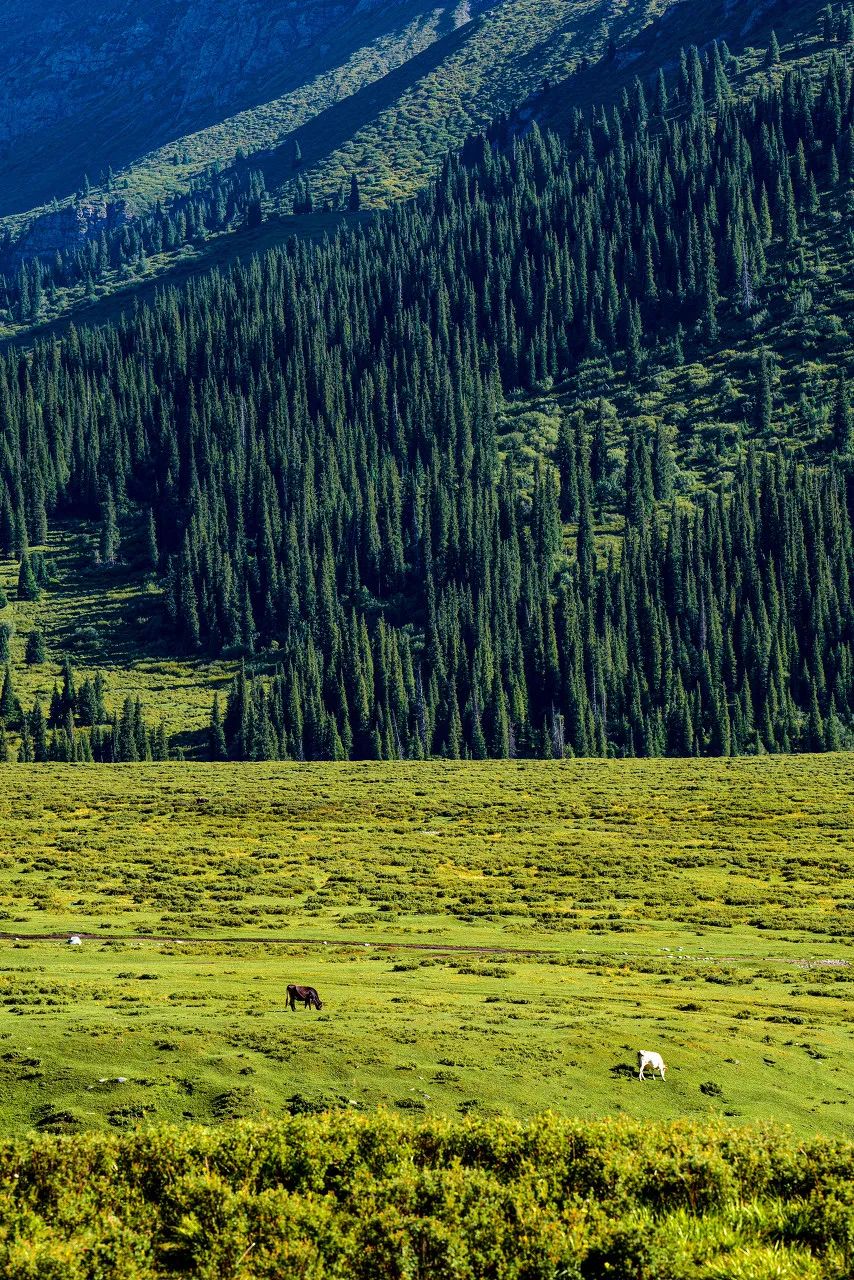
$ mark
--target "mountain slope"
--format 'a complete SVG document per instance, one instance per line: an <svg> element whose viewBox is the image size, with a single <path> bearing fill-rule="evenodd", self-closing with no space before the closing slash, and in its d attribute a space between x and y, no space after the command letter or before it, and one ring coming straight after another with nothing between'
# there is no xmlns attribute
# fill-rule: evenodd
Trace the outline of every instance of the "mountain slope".
<svg viewBox="0 0 854 1280"><path fill-rule="evenodd" d="M6 37L0 57L0 187L4 212L25 210L79 186L87 173L93 182L110 167L119 171L153 149L256 108L340 67L355 50L375 48L374 62L380 74L390 59L404 57L455 22L455 4L430 7L412 0L313 0L312 4L262 3L258 0L194 0L179 7L156 0L130 4L125 0L105 0L96 6L74 2L48 14L39 7L6 0L2 7Z"/></svg>
<svg viewBox="0 0 854 1280"><path fill-rule="evenodd" d="M95 579L135 589L137 656L153 655L164 630L175 650L249 664L211 726L213 753L301 756L548 753L689 754L834 746L852 732L852 711L851 297L854 88L840 57L815 76L803 70L774 89L776 52L763 90L739 101L728 78L733 60L715 46L651 101L639 84L619 111L576 119L565 141L534 130L504 151L473 139L422 199L322 246L292 245L163 298L118 327L79 335L4 366L6 445L1 501L3 546L21 554L13 615L28 620L62 588L48 566L21 553L50 535L55 517L100 523ZM52 718L59 729L77 706L69 672ZM810 296L818 264L828 283L819 310ZM6 722L25 727L8 684ZM70 640L91 652L106 627ZM25 645L23 626L11 643L18 664ZM537 411L544 395L555 397L552 416ZM98 730L97 752L113 750Z"/></svg>
<svg viewBox="0 0 854 1280"><path fill-rule="evenodd" d="M564 130L573 110L623 92L638 74L649 77L661 62L675 68L680 47L726 37L735 51L753 43L764 51L772 27L810 58L821 54L817 3L748 5L741 0L723 0L702 9L674 0L632 0L620 6L595 0L533 4L528 0L508 0L483 8L451 4L428 10L408 2L359 8L328 30L331 10L311 5L302 9L308 29L325 33L294 50L275 82L238 71L233 84L218 86L214 57L210 91L217 103L172 107L171 80L163 97L169 125L161 127L157 113L133 111L133 129L117 127L95 84L80 110L94 115L81 130L79 118L54 125L38 165L22 150L20 165L63 195L61 173L76 165L80 147L98 155L102 111L111 145L125 138L124 166L112 151L113 178L98 186L97 169L87 162L72 175L76 187L86 167L97 184L69 203L6 219L7 246L0 245L0 269L7 274L6 290L0 290L0 331L22 336L56 316L85 315L88 306L117 291L125 295L135 283L204 265L212 236L222 241L212 252L222 261L242 217L169 234L171 248L130 249L117 268L92 268L89 261L39 291L38 308L19 308L17 274L22 260L38 254L46 261L59 250L73 257L104 230L120 238L158 199L183 199L189 187L221 182L211 176L216 167L239 183L249 168L266 187L262 214L271 224L264 243L302 231L289 221L295 198L304 205L307 191L316 209L345 207L351 176L358 175L362 207L376 207L415 193L432 176L445 151L507 111L514 130L524 132L532 120ZM157 75L164 76L164 59L125 70L141 77L140 91L159 94ZM248 74L258 101L233 114ZM214 26L211 41L228 42L227 9ZM207 127L181 133L190 120L201 122L208 109L216 116ZM284 23L287 7L269 11L263 21ZM196 73L178 64L173 77L180 84ZM252 49L248 67L271 55ZM167 143L145 151L166 127ZM15 195L14 174L7 173L7 192ZM247 237L236 238L235 252L243 253Z"/></svg>

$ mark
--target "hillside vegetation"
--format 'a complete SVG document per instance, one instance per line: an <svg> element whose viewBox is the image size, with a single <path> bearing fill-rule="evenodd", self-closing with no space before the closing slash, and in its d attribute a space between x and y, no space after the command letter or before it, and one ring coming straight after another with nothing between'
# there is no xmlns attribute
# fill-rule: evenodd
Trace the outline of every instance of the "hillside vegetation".
<svg viewBox="0 0 854 1280"><path fill-rule="evenodd" d="M147 1280L176 1275L209 1278L352 1277L376 1280L406 1276L466 1280L488 1276L500 1280L592 1280L606 1274L618 1280L760 1280L841 1280L851 1272L850 1189L854 1158L850 1144L815 1141L801 1145L778 1133L708 1127L642 1128L626 1123L578 1124L547 1117L529 1125L503 1123L410 1124L384 1117L335 1117L293 1119L287 1124L230 1126L220 1133L167 1130L125 1138L41 1139L0 1147L0 1191L4 1207L0 1276L61 1274L67 1280Z"/></svg>
<svg viewBox="0 0 854 1280"><path fill-rule="evenodd" d="M568 59L601 51L614 16L602 0L532 6L527 0L505 0L494 6L454 4L427 11L413 3L381 5L327 33L332 43L297 52L290 91L146 152L112 175L54 207L5 219L12 243L0 259L10 290L6 331L25 336L54 317L90 313L93 305L118 293L118 302L143 282L206 264L213 241L221 254L241 254L244 209L211 193L250 172L264 193L263 212L271 236L280 243L304 229L292 216L295 198L322 210L346 208L351 177L359 175L361 202L375 207L415 193L432 178L447 150L540 87L545 75L565 72ZM44 287L27 284L22 306L20 262L39 254L49 271ZM71 237L65 242L57 221L74 207L84 211L83 232L70 218ZM185 206L190 192L201 190L207 209L188 219ZM626 21L642 27L647 6L632 0ZM137 112L132 132L152 129L155 121ZM66 166L70 148L57 147L57 128L48 141ZM27 162L23 177L51 172ZM326 22L323 11L310 9L306 21ZM62 270L53 263L53 249L62 249ZM323 70L308 73L319 57Z"/></svg>
<svg viewBox="0 0 854 1280"><path fill-rule="evenodd" d="M134 94L114 92L105 104L98 100L102 78L77 78L31 152L19 140L5 190L36 180L61 197L84 182L76 197L4 220L14 244L0 259L10 285L22 260L40 254L50 263L57 248L66 262L33 308L20 308L15 288L6 315L6 331L23 337L60 316L103 317L105 298L126 305L139 283L206 266L214 239L217 253L240 253L246 245L239 223L209 217L185 226L180 210L190 190L208 190L249 170L265 185L263 207L271 236L280 242L303 228L289 216L308 201L316 210L346 209L350 181L358 176L362 206L379 207L413 195L432 179L446 151L506 115L514 132L525 132L533 119L564 130L573 110L616 98L639 76L648 80L663 65L669 75L678 64L680 49L719 40L744 57L737 81L753 69L774 28L787 57L823 60L836 38L825 39L816 0L755 6L736 0L720 0L704 7L701 20L691 6L666 0L634 0L618 5L592 0L532 5L526 0L444 5L427 11L411 1L364 6L340 20L348 5L302 8L299 38L286 35L295 13L232 3L204 29L206 76L183 64L186 42L199 27L203 0L197 0L175 30L167 19L167 53L150 64L139 58L117 76L140 76L156 110L138 112L116 129L113 114L128 114ZM40 35L48 61L53 39L84 43L83 61L97 46L98 36L59 28L52 36ZM170 210L170 232L150 243L143 226L164 200ZM135 12L134 42L159 25L157 15ZM164 113L175 117L163 144L146 151L143 140L161 137ZM182 134L177 121L204 117L213 116L207 127ZM237 49L238 69L221 76L230 43ZM9 81L11 99L28 84L27 70ZM39 81L39 92L55 93L58 76ZM226 109L242 95L252 103L234 115ZM87 178L59 176L87 164ZM170 56L180 63L170 76L163 73ZM75 110L93 116L81 130ZM287 42L287 58L275 59L282 40ZM114 15L113 27L120 29L127 16ZM103 231L108 241L106 256L98 240ZM72 124L58 121L70 110Z"/></svg>
<svg viewBox="0 0 854 1280"><path fill-rule="evenodd" d="M95 6L72 1L54 14L16 0L4 0L2 8L7 36L2 53L1 213L20 215L87 187L88 196L106 195L138 208L148 200L186 189L189 179L210 163L232 164L237 149L256 150L294 128L286 107L310 116L380 77L456 26L459 6L454 3L426 7L408 0L384 0L262 4L255 0L192 0L178 9L162 0L102 0Z"/></svg>
<svg viewBox="0 0 854 1280"><path fill-rule="evenodd" d="M8 557L9 658L26 654L25 622L60 587L50 558L26 550L47 544L55 516L99 521L97 560L145 600L136 640L164 626L176 649L245 664L212 712L208 741L193 740L198 715L177 727L213 758L708 754L833 749L851 741L852 707L851 234L846 222L854 178L852 72L836 57L817 78L801 67L746 101L731 95L726 54L716 44L649 95L639 81L620 108L575 119L567 140L534 130L501 150L474 138L421 199L360 230L317 245L296 244L196 281L121 322L3 362L4 453L0 459L0 552ZM22 758L86 758L92 722L68 689L51 710L49 745L36 708L21 704L10 665L1 714ZM567 374L591 395L573 415L540 413L517 398L548 395ZM144 736L120 749L115 727L93 749L103 759L147 754ZM816 258L827 262L821 308L812 305ZM717 384L706 366L736 348Z"/></svg>

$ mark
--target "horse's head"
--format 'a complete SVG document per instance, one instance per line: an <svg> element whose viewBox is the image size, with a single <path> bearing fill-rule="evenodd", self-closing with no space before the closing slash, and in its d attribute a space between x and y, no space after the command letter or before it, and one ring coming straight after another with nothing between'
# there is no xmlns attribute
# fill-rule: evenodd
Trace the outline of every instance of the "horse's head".
<svg viewBox="0 0 854 1280"><path fill-rule="evenodd" d="M315 994L313 1001L314 1006L317 1010L321 1010L323 1006L321 1001L319 997Z"/></svg>

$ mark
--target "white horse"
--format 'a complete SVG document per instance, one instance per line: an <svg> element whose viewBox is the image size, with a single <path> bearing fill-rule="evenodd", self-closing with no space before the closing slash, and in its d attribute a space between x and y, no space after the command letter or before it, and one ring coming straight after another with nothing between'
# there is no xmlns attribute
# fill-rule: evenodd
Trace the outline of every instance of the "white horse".
<svg viewBox="0 0 854 1280"><path fill-rule="evenodd" d="M637 1055L638 1059L638 1074L640 1081L645 1079L644 1071L648 1066L651 1070L654 1079L656 1070L660 1073L661 1079L665 1079L666 1066L661 1055L656 1051L640 1050Z"/></svg>

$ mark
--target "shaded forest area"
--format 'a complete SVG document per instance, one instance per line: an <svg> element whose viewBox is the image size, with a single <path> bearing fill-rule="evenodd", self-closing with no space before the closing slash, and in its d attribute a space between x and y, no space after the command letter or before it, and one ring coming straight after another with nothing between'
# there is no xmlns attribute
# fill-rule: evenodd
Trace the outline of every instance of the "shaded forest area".
<svg viewBox="0 0 854 1280"><path fill-rule="evenodd" d="M502 451L495 427L506 394L546 387L590 356L606 357L639 380L652 353L679 363L688 344L711 350L733 324L746 324L771 283L794 303L808 269L804 242L820 209L848 209L854 177L854 87L846 64L836 58L818 83L800 70L748 102L732 100L725 49L686 52L674 84L637 85L618 108L575 117L569 136L477 137L446 163L432 189L369 226L313 247L297 243L172 292L117 325L5 357L0 368L0 553L27 558L55 515L100 519L107 559L124 521L134 526L148 570L163 583L168 622L188 649L244 658L227 706L213 705L210 744L213 758L392 758L434 755L695 754L832 748L850 742L853 716L851 392L843 369L829 388L831 429L803 463L769 447L773 414L767 353L757 351L755 423L733 475L685 500L673 492L673 441L631 430L618 472L608 436L577 418L563 425L556 450L524 477ZM593 533L592 506L604 483L625 523L621 549L604 554ZM273 677L250 674L258 657Z"/></svg>

